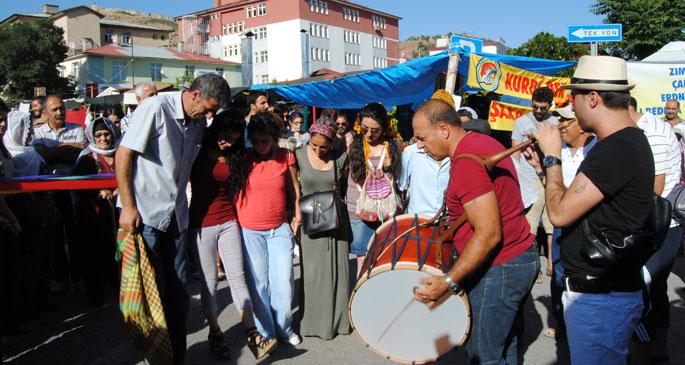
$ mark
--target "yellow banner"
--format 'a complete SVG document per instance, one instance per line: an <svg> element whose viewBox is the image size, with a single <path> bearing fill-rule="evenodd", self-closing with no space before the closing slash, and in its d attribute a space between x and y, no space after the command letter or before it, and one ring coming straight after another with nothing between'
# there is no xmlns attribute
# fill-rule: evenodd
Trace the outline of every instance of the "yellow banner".
<svg viewBox="0 0 685 365"><path fill-rule="evenodd" d="M473 54L470 55L469 71L467 83L469 87L503 95L507 95L530 100L533 91L539 87L545 86L551 89L554 93L554 102L562 102L566 101L567 90L560 89L562 85L570 83L570 79L561 77L551 77L524 70Z"/></svg>
<svg viewBox="0 0 685 365"><path fill-rule="evenodd" d="M638 106L638 111L642 113L649 112L659 117L663 117L665 113L665 104L670 100L674 100L679 101L680 106L679 117L685 118L685 63L652 63L630 62L626 64L629 83L635 84L635 88L630 91L631 96L636 98Z"/></svg>
<svg viewBox="0 0 685 365"><path fill-rule="evenodd" d="M520 116L531 112L532 108L495 101L492 101L490 105L488 120L490 124L491 129L495 130L512 131L515 119L516 121Z"/></svg>

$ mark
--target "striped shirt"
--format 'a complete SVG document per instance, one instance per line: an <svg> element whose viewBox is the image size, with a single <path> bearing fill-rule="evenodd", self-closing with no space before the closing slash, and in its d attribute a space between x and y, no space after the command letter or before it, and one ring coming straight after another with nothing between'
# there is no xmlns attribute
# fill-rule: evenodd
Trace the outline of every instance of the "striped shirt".
<svg viewBox="0 0 685 365"><path fill-rule="evenodd" d="M672 127L669 123L664 122L650 113L644 113L637 122L638 127L644 130L645 134L648 139L653 155L655 166L655 176L665 174L665 180L664 189L661 196L666 198L675 185L680 181L681 175L681 155L680 146ZM672 221L671 227L676 226L675 221Z"/></svg>

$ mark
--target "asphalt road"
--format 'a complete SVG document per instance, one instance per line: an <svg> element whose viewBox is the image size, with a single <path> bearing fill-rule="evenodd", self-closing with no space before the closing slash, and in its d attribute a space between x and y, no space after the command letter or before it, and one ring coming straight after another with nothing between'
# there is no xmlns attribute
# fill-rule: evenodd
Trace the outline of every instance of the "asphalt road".
<svg viewBox="0 0 685 365"><path fill-rule="evenodd" d="M74 291L57 295L53 298L60 308L27 321L20 333L3 338L4 356L3 363L20 364L143 364L141 357L135 353L121 336L120 319L115 294L104 308L95 308L89 305L84 295ZM201 313L198 280L192 280L189 287L192 296L190 314L188 320L188 349L185 364L255 364L255 359L245 346L244 335L225 280L220 284L221 309L220 322L233 351L233 359L221 362L213 359L209 354L207 339L208 330ZM259 363L303 364L394 364L372 352L353 334L326 341L308 337L297 348L283 345ZM550 320L549 278L545 277L545 283L534 286L531 298L525 308L525 333L522 347L524 364L538 365L547 364L568 364L568 348L542 335ZM685 364L685 350L682 346L685 330L685 258L677 258L673 272L669 278L669 297L671 305L671 325L669 336L671 364ZM438 364L451 364L460 363L459 350L454 350L439 360Z"/></svg>

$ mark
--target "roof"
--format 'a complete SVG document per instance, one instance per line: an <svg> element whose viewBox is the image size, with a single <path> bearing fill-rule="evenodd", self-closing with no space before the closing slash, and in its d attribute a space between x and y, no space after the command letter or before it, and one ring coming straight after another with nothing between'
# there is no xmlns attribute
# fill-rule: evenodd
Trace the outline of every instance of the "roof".
<svg viewBox="0 0 685 365"><path fill-rule="evenodd" d="M173 30L137 24L118 21L105 18L100 20L100 24L103 25L113 26L120 27L134 28L152 30L169 32L173 32Z"/></svg>
<svg viewBox="0 0 685 365"><path fill-rule="evenodd" d="M191 15L203 15L220 10L243 6L249 4L257 2L262 0L245 0L232 3L217 7L210 8L179 16L175 17L174 20L178 20L184 16ZM403 18L398 16L371 8L345 0L330 0L338 3L354 7L382 15L399 20Z"/></svg>
<svg viewBox="0 0 685 365"><path fill-rule="evenodd" d="M671 63L685 63L685 42L681 41L675 41L667 44L663 46L660 50L649 56L643 59L642 62Z"/></svg>
<svg viewBox="0 0 685 365"><path fill-rule="evenodd" d="M223 60L206 56L203 56L180 52L172 48L136 45L123 47L115 44L109 44L104 46L87 50L75 56L68 57L67 60L75 59L83 55L93 55L130 58L132 54L136 58L147 58L171 60L188 61L233 65L239 65L239 63Z"/></svg>
<svg viewBox="0 0 685 365"><path fill-rule="evenodd" d="M94 13L100 18L106 17L101 13L94 10L89 7L85 6L77 6L71 8L65 9L54 14L41 13L21 14L13 14L0 22L0 24L12 21L16 18L24 17L45 18L51 17L55 19L59 18L69 12L82 8Z"/></svg>
<svg viewBox="0 0 685 365"><path fill-rule="evenodd" d="M51 16L55 19L59 18L67 13L81 8L91 12L98 16L99 18L103 18L106 16L101 13L87 6L86 6L80 5L82 6L78 6L62 10Z"/></svg>

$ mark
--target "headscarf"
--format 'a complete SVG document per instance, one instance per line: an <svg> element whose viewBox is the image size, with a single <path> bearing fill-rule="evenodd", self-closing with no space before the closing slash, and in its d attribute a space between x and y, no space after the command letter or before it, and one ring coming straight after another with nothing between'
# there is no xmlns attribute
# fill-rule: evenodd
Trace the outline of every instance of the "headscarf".
<svg viewBox="0 0 685 365"><path fill-rule="evenodd" d="M15 177L39 175L41 166L45 164L44 159L36 151L32 146L27 146L30 142L32 131L32 127L29 113L18 111L13 111L8 114L7 122L8 124L7 130L3 138L4 145L11 155L13 164Z"/></svg>
<svg viewBox="0 0 685 365"><path fill-rule="evenodd" d="M319 119L317 122L312 124L309 129L309 133L315 133L323 135L329 139L332 139L334 134L334 130L330 123L329 123L325 120Z"/></svg>
<svg viewBox="0 0 685 365"><path fill-rule="evenodd" d="M116 151L117 145L115 128L112 122L108 119L104 117L98 117L93 120L93 122L88 125L86 129L86 135L89 145L82 150L77 160L77 164L82 157L91 153L95 153L106 156L113 156ZM112 143L109 149L102 149L96 146L95 135L95 131L103 129L100 125L104 125L105 129L111 133L112 137Z"/></svg>

